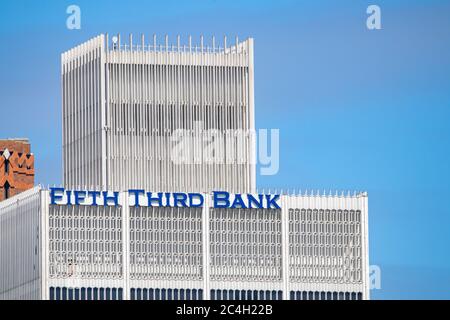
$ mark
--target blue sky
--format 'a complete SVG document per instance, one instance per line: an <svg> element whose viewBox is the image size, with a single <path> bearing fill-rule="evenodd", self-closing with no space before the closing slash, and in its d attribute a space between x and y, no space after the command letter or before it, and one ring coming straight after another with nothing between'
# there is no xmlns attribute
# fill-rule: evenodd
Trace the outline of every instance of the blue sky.
<svg viewBox="0 0 450 320"><path fill-rule="evenodd" d="M382 272L382 289L372 291L372 297L378 299L429 298L450 299L450 209L448 202L450 191L450 125L450 1L380 1L240 1L234 0L182 1L14 1L3 1L0 5L0 120L0 137L29 137L36 157L36 181L45 184L58 184L61 180L61 134L60 53L100 33L175 35L199 37L201 33L207 38L213 35L255 39L255 77L256 123L258 128L280 128L280 170L277 175L258 177L258 185L292 189L365 190L369 192L370 237L370 263L380 265ZM379 4L382 14L382 30L370 31L366 28L366 9L369 4ZM65 9L71 4L79 5L82 13L81 30L67 30ZM20 126L12 119L19 115L24 119Z"/></svg>

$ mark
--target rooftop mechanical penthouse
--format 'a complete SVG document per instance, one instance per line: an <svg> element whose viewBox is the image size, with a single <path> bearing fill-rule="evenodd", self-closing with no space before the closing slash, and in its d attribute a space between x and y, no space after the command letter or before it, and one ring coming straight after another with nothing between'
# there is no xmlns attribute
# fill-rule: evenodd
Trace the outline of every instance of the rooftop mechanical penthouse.
<svg viewBox="0 0 450 320"><path fill-rule="evenodd" d="M155 37L148 40L143 36L135 40L131 35L125 44L119 34L111 39L106 35L101 35L62 54L62 89L64 186L69 187L84 185L113 190L126 190L130 188L141 188L160 191L207 192L214 190L226 190L230 192L250 192L255 190L254 146L250 135L245 136L232 155L235 163L210 163L176 164L171 160L172 137L175 130L184 128L187 136L195 133L197 123L201 123L204 130L215 129L223 133L236 130L250 133L254 128L253 39L229 44L225 38L221 44L213 39L209 45L204 44L203 38L195 45L190 37L187 44L182 44L180 38L174 39L164 38L160 44ZM199 159L203 159L202 150L196 150Z"/></svg>

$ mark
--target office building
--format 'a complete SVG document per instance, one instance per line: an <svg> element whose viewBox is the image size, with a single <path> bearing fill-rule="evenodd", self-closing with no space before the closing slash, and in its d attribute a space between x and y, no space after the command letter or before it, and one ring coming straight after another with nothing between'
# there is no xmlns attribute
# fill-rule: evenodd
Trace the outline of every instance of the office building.
<svg viewBox="0 0 450 320"><path fill-rule="evenodd" d="M253 39L229 45L203 44L203 39L195 46L189 37L187 45L182 45L179 39L171 45L166 37L161 45L154 39L149 45L143 37L138 44L130 37L128 44L123 44L119 35L110 39L101 35L63 54L62 58L64 183L62 187L49 189L38 186L0 203L0 299L103 300L200 300L312 300L326 299L341 300L369 299L368 266L368 193L271 192L257 191L255 181L255 142L250 134L254 127L253 76ZM193 148L193 163L179 163L172 156L174 133L181 129L181 136L194 137L204 132L243 133L238 144L225 140L224 147L233 161L209 161L202 156L203 150Z"/></svg>

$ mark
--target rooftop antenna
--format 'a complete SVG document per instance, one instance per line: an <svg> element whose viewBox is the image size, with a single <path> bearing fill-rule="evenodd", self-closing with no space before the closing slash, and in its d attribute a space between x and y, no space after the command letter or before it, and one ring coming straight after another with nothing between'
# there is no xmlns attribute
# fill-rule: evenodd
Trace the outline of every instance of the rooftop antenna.
<svg viewBox="0 0 450 320"><path fill-rule="evenodd" d="M117 48L117 46L118 40L119 40L117 35L116 35L112 37L113 49L114 50L118 49Z"/></svg>

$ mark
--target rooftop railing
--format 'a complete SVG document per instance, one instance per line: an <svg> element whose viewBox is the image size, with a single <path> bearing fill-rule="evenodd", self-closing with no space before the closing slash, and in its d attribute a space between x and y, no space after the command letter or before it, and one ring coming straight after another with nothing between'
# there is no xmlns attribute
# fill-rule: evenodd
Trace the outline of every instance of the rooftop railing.
<svg viewBox="0 0 450 320"><path fill-rule="evenodd" d="M146 43L145 35L141 35L139 43L133 43L133 35L129 35L128 39L128 43L123 43L120 34L114 36L110 37L106 34L106 44L107 50L114 51L143 52L163 52L186 53L224 53L228 54L245 53L247 52L245 42L239 42L239 38L236 37L233 44L228 45L227 37L224 37L222 44L216 44L216 39L213 35L211 39L211 44L205 45L203 36L200 37L200 43L193 44L191 35L188 38L187 44L181 44L181 37L177 35L175 43L170 43L167 34L164 38L163 43L159 43L155 34L150 43Z"/></svg>

